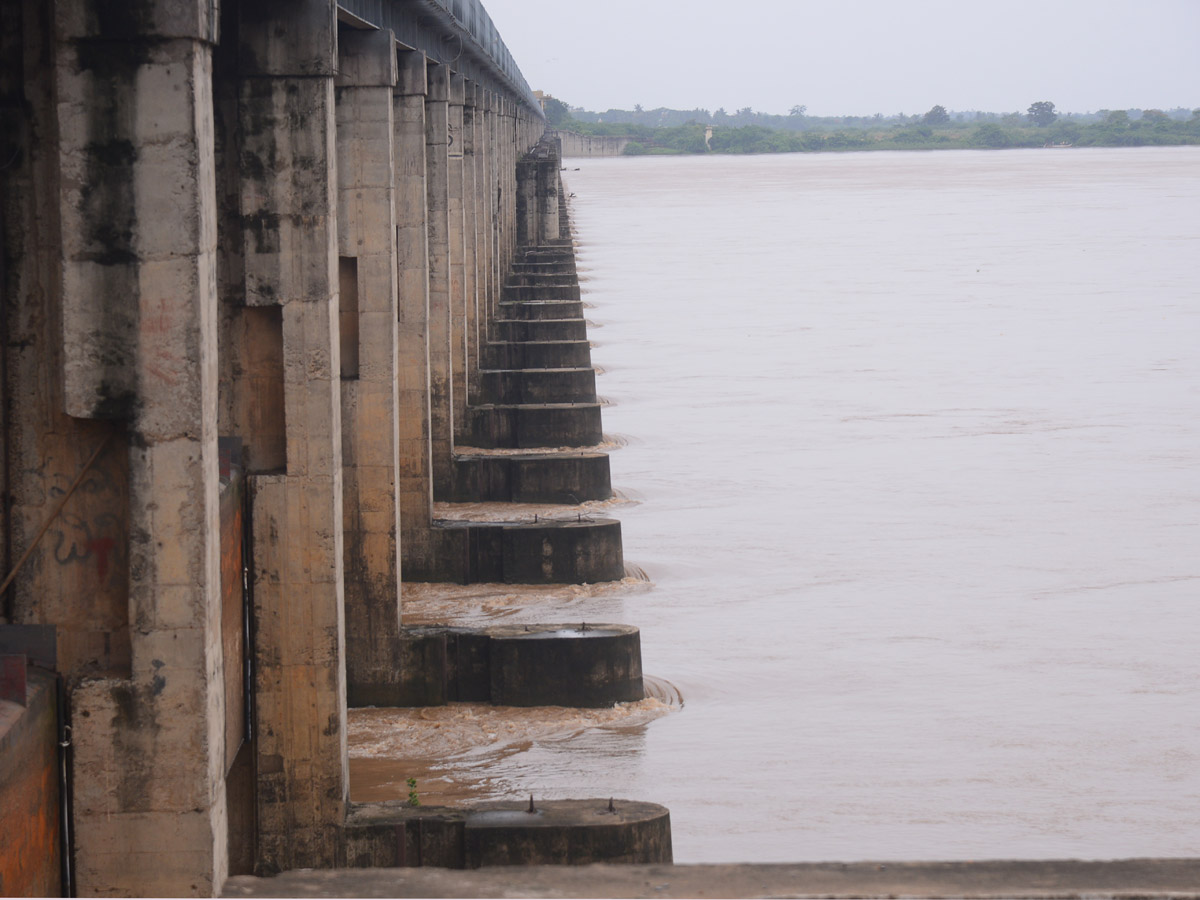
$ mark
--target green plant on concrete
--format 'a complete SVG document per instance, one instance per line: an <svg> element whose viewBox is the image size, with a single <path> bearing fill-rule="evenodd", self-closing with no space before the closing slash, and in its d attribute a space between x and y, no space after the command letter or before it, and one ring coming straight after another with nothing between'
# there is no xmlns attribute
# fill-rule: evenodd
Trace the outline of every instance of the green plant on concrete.
<svg viewBox="0 0 1200 900"><path fill-rule="evenodd" d="M416 790L417 780L413 777L406 778L406 783L409 789L407 804L412 807L419 807L421 803Z"/></svg>

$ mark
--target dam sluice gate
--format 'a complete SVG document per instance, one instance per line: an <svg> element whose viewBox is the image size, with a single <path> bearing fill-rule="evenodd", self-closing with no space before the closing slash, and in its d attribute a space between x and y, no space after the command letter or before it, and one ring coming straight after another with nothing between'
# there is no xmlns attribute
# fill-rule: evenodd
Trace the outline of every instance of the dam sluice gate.
<svg viewBox="0 0 1200 900"><path fill-rule="evenodd" d="M3 234L4 589L0 633L4 670L5 755L0 798L40 824L0 850L5 893L213 895L231 874L329 866L671 860L667 810L640 802L559 801L528 810L437 811L349 801L346 734L347 705L444 702L468 695L483 702L608 704L641 697L640 647L633 627L546 624L530 633L402 626L402 581L568 583L619 580L624 574L619 522L598 517L540 523L439 521L434 502L575 504L612 497L587 335L559 178L560 152L532 95L478 0L153 0L132 4L79 0L0 0L0 230ZM549 673L571 664L582 674L547 687Z"/></svg>

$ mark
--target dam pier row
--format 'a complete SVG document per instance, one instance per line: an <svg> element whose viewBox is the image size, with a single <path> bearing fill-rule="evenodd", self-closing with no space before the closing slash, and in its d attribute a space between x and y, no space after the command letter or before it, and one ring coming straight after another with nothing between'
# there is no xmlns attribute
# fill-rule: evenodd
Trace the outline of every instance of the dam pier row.
<svg viewBox="0 0 1200 900"><path fill-rule="evenodd" d="M559 181L560 153L535 98L478 0L0 0L0 217L3 299L3 592L0 613L0 892L10 895L215 895L230 875L310 868L586 861L670 862L667 810L639 801L569 801L468 812L349 802L347 705L433 704L469 695L498 702L602 705L643 696L636 627L548 625L519 633L401 627L401 581L563 583L619 580L624 573L619 522L577 515L533 523L437 521L434 501L578 503L612 496L593 371Z"/></svg>

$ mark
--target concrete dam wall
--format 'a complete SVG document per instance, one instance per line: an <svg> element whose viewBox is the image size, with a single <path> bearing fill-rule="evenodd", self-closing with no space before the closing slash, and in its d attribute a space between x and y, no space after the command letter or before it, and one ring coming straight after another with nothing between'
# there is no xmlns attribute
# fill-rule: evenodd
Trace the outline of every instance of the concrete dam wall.
<svg viewBox="0 0 1200 900"><path fill-rule="evenodd" d="M561 130L554 133L561 142L563 158L621 156L632 139L624 136L600 136L584 135L569 131Z"/></svg>
<svg viewBox="0 0 1200 900"><path fill-rule="evenodd" d="M213 895L231 874L350 864L394 864L355 843L347 774L346 708L352 694L397 703L415 673L401 625L402 580L541 582L617 580L624 575L619 522L598 519L543 523L438 521L434 501L574 503L611 496L595 382L559 182L560 152L527 85L478 0L222 0L155 0L131 5L69 0L0 0L0 216L3 299L4 588L0 630L32 625L49 628L71 733L59 766L53 741L27 740L29 715L11 710L0 733L3 771L34 754L37 772L61 772L65 801L62 889L82 895ZM23 782L0 780L0 804L54 805ZM393 849L405 820L377 811L367 816ZM17 872L22 843L0 845L0 872ZM11 631L13 667L28 665L21 632ZM670 859L661 828L648 861Z"/></svg>

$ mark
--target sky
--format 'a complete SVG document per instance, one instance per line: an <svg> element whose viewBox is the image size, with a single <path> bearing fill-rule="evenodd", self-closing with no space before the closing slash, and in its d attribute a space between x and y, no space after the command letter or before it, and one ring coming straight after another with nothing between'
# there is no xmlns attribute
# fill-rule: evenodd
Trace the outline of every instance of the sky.
<svg viewBox="0 0 1200 900"><path fill-rule="evenodd" d="M953 111L1023 112L1035 101L1048 100L1065 113L1106 109L1200 107L1200 0L725 0L481 0L530 85L575 106L598 112L613 108L740 109L782 114L801 104L811 116L921 114L937 103Z"/></svg>

